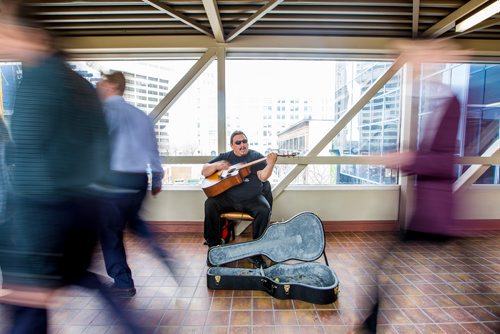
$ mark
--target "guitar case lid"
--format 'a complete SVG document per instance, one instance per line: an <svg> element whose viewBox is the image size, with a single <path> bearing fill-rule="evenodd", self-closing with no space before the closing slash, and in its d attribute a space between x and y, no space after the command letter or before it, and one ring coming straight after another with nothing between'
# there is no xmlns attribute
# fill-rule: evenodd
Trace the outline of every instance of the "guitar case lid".
<svg viewBox="0 0 500 334"><path fill-rule="evenodd" d="M308 261L314 261L323 255L325 246L325 238L323 225L319 217L310 212L302 212L284 222L277 222L268 226L261 237L251 241L239 243L221 245L210 248L208 252L208 264L212 266L218 266L245 258L257 255L263 255L277 263L293 260Z"/></svg>

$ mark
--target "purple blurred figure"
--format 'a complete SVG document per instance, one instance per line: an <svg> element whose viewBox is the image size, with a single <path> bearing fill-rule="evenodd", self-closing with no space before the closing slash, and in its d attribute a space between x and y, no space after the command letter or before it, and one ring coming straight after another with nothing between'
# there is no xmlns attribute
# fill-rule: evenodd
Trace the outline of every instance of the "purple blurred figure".
<svg viewBox="0 0 500 334"><path fill-rule="evenodd" d="M458 130L460 117L460 104L449 88L443 85L437 84L424 89L434 90L432 97L434 108L424 127L418 149L408 164L401 166L402 171L410 175L416 175L415 190L415 205L412 217L408 224L405 238L409 239L421 237L438 238L454 235L453 184L456 177L454 173L455 156Z"/></svg>
<svg viewBox="0 0 500 334"><path fill-rule="evenodd" d="M403 242L418 241L442 242L448 240L455 235L453 186L456 176L454 171L457 137L460 119L460 103L449 87L439 82L435 82L422 87L426 109L430 110L430 116L420 125L421 129L417 152L404 152L385 155L385 165L391 167L399 167L406 175L415 175L416 179L414 185L415 195L412 216L402 230L401 238ZM436 40L437 41L401 41L397 47L402 51L402 56L418 70L423 62L429 63L436 62L450 62L463 59L467 52L456 50L449 42ZM376 333L379 297L377 292L375 307L372 312L365 320L360 331L370 333ZM379 264L379 269L385 260L393 253L390 249L384 258Z"/></svg>

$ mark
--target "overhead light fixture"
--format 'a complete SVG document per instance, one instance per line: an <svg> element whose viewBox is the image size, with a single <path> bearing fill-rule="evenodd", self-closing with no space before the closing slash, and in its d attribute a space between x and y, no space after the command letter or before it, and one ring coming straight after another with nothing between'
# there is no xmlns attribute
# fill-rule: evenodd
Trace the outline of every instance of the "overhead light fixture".
<svg viewBox="0 0 500 334"><path fill-rule="evenodd" d="M467 30L499 12L500 12L500 0L496 0L496 1L485 7L476 13L456 25L456 32L463 32Z"/></svg>

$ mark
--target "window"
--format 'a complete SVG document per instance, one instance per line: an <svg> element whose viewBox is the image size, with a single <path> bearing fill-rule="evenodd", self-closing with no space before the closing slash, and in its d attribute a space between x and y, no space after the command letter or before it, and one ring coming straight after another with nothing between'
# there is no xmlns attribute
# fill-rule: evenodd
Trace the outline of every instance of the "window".
<svg viewBox="0 0 500 334"><path fill-rule="evenodd" d="M227 81L227 123L233 125L227 132L242 128L251 139L257 139L261 146L253 148L261 152L276 150L293 151L305 154L317 144L360 95L363 89L370 86L388 67L391 63L279 60L229 60L226 67ZM397 148L398 138L385 138L381 128L386 121L382 117L390 112L392 117L386 117L388 123L399 120L399 104L392 102L390 108L384 101L387 96L397 97L399 102L400 75L391 81L390 87L385 87L370 103L366 117L357 116L349 126L350 131L344 131L325 148L320 155L331 155L335 150L359 155L360 137L367 136L367 152L381 154L389 149L393 150ZM261 111L269 100L276 100L274 117L255 117L257 112ZM322 178L314 177L329 183L338 183L339 177L328 177L333 171L329 168L322 168L315 166L315 173L323 172L329 174ZM378 135L369 131L364 134L359 123L378 124ZM279 130L275 132L258 131L270 125ZM300 179L307 184L311 178ZM388 183L396 183L397 179L392 179ZM335 77L336 71L343 74ZM260 135L269 140L261 140ZM377 109L378 113L374 113L372 109ZM380 176L375 179L380 183ZM394 129L399 130L399 125Z"/></svg>
<svg viewBox="0 0 500 334"><path fill-rule="evenodd" d="M435 95L434 82L439 82L450 86L453 92L459 99L462 105L461 111L462 117L457 143L457 154L468 156L481 156L500 136L500 106L500 94L498 88L500 81L500 65L492 64L443 64L439 66L427 64L423 66L423 70L427 75L423 85L426 89L421 100L420 119L420 130L424 127L427 120L431 118L435 99L426 97ZM493 165L475 182L482 184L500 184L500 169L498 165ZM470 166L458 166L457 177L467 170Z"/></svg>
<svg viewBox="0 0 500 334"><path fill-rule="evenodd" d="M16 89L22 77L22 68L20 63L0 63L0 108L3 112L7 120L8 121L13 112L14 102L15 95Z"/></svg>
<svg viewBox="0 0 500 334"><path fill-rule="evenodd" d="M196 155L210 155L212 151L216 150L217 146L216 127L217 129L217 103L216 64L214 61L184 93L169 110L168 116L172 126L166 131L170 133L170 141L171 145L168 149L168 155L185 155L189 156Z"/></svg>
<svg viewBox="0 0 500 334"><path fill-rule="evenodd" d="M242 129L249 138L252 148L262 153L270 151L299 152L302 156L311 150L391 64L391 62L307 60L244 60L228 59L226 63L226 139L236 129ZM481 155L499 136L500 110L500 64L428 64L423 67L425 80L438 80L451 86L463 102L462 117L457 155ZM158 141L161 155L168 156L214 155L217 150L217 87L216 62L213 62L184 93L156 124ZM374 155L397 151L400 145L401 83L402 75L400 71L382 88L321 152L319 156ZM127 88L124 98L147 113L151 112L157 104L191 67L196 60L174 60L170 61L111 61L71 62L72 67L93 84L100 79L100 71L123 70L126 76ZM357 165L311 165L293 182L300 184L393 184L398 182L396 173L381 166ZM0 69L2 73L3 107L7 118L11 115L16 84L22 75L20 65L15 63L2 63ZM190 184L199 179L201 165L168 165L166 183L183 180ZM500 184L499 166L492 166L476 183ZM433 107L423 100L419 114L421 126L426 122ZM278 182L292 166L277 166L272 182ZM459 166L457 176L466 171L469 166Z"/></svg>

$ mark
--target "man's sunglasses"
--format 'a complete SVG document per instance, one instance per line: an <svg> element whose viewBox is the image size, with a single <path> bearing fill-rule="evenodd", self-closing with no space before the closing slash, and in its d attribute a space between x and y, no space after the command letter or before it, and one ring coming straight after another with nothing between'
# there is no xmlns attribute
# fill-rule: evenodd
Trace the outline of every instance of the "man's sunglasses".
<svg viewBox="0 0 500 334"><path fill-rule="evenodd" d="M246 139L243 140L235 141L234 144L239 145L243 143L243 144L247 144L248 142L248 140Z"/></svg>

